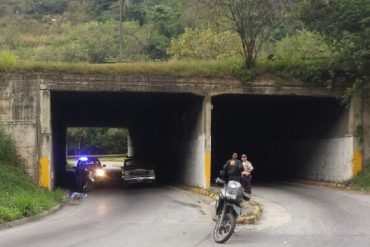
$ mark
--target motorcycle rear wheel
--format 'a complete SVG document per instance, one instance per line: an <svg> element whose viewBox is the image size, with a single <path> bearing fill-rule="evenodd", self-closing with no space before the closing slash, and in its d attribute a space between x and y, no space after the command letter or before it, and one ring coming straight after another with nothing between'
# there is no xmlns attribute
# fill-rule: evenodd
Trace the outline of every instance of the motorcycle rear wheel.
<svg viewBox="0 0 370 247"><path fill-rule="evenodd" d="M233 214L229 213L227 213L224 218L223 222L218 221L215 226L214 231L213 237L215 242L218 243L223 243L227 241L232 235L234 232L236 224L235 218Z"/></svg>

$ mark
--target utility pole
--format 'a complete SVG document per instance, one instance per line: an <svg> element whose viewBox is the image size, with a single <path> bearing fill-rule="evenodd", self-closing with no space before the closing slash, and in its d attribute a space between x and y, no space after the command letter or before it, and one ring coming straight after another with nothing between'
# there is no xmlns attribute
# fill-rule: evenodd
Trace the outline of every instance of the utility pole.
<svg viewBox="0 0 370 247"><path fill-rule="evenodd" d="M126 10L129 6L130 4L130 0L119 0L120 10L120 17L119 19L120 23L119 32L119 36L120 42L119 40L120 45L119 58L121 62L123 58L123 49L122 45L123 41L123 23L122 25L123 19L123 15L125 14Z"/></svg>
<svg viewBox="0 0 370 247"><path fill-rule="evenodd" d="M121 63L123 56L122 48L124 47L122 47L123 33L123 23L122 25L123 17L123 0L120 0L120 27L119 34L120 44L119 49L120 47L119 54L119 59Z"/></svg>

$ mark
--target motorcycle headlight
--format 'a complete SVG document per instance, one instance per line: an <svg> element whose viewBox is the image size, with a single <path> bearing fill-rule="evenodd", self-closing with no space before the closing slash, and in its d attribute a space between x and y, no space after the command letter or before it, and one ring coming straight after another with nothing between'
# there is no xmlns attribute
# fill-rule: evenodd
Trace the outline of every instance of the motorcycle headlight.
<svg viewBox="0 0 370 247"><path fill-rule="evenodd" d="M97 177L101 177L105 176L105 171L102 169L96 169L96 172L95 173Z"/></svg>
<svg viewBox="0 0 370 247"><path fill-rule="evenodd" d="M234 194L226 193L226 198L233 199L231 200L236 200L237 196L238 195Z"/></svg>

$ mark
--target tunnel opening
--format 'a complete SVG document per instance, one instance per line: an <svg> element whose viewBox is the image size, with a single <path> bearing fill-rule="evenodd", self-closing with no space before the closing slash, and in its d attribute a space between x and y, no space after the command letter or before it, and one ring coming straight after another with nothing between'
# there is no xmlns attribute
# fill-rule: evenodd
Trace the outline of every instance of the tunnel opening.
<svg viewBox="0 0 370 247"><path fill-rule="evenodd" d="M203 150L198 148L203 144L201 132L202 128L202 110L203 98L196 95L184 93L143 93L121 92L52 92L51 94L52 124L52 135L53 139L52 150L52 160L56 186L70 187L72 182L71 174L66 173L65 169L66 161L66 144L67 128L76 127L96 127L125 128L129 130L128 155L148 160L155 166L157 175L157 183L171 183L200 184L198 176L197 167L193 165L196 161L202 160L204 156Z"/></svg>
<svg viewBox="0 0 370 247"><path fill-rule="evenodd" d="M351 138L347 134L349 114L347 109L335 98L325 98L294 96L268 96L246 95L220 95L212 99L213 110L212 115L212 169L211 174L212 180L216 177L223 165L233 152L246 153L255 168L253 175L253 181L263 181L293 179L309 179L314 180L337 181L349 176L351 172L351 161L352 157Z"/></svg>
<svg viewBox="0 0 370 247"><path fill-rule="evenodd" d="M128 137L129 133L128 129L122 128L115 128L85 127L67 127L66 150L67 159L66 170L69 171L74 171L78 161L81 157L95 157L101 162L110 167L112 166L117 167L122 167L124 159L127 155L128 147Z"/></svg>

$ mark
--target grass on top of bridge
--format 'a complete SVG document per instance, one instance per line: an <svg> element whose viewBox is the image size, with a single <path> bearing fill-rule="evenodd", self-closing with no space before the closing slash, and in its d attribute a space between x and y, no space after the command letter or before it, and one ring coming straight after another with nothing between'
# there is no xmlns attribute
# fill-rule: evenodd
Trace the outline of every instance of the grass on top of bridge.
<svg viewBox="0 0 370 247"><path fill-rule="evenodd" d="M144 62L122 63L93 64L80 62L76 63L56 62L19 61L10 65L0 63L0 72L16 72L21 73L28 72L51 73L49 72L64 73L89 74L105 74L128 75L159 75L182 76L233 76L240 68L240 62L236 60L229 60L223 61L219 60L217 61L178 61L156 62Z"/></svg>
<svg viewBox="0 0 370 247"><path fill-rule="evenodd" d="M94 64L78 62L79 63L53 62L21 61L17 60L5 61L1 62L0 56L0 72L13 73L60 73L83 74L89 74L93 75L98 74L123 75L141 75L180 76L187 76L211 78L234 78L242 82L247 82L255 80L262 76L265 78L270 78L275 80L278 87L284 79L294 78L303 81L315 81L316 84L321 77L326 78L322 71L326 65L323 61L311 60L299 63L293 63L284 61L260 59L255 68L248 70L245 69L243 61L240 59L208 60L183 60L179 61L175 60L156 62L153 61L145 62Z"/></svg>

